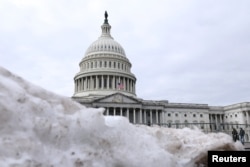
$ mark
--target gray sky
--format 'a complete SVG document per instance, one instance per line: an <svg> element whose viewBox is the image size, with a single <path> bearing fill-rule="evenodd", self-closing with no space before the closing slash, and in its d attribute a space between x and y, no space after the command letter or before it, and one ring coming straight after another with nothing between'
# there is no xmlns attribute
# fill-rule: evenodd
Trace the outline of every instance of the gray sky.
<svg viewBox="0 0 250 167"><path fill-rule="evenodd" d="M34 0L0 0L0 65L28 80L44 88L65 96L72 96L74 89L73 78L79 70L79 63L89 45L101 35L101 26L104 20L104 11L107 10L109 15L109 22L112 27L111 34L124 48L127 56L132 64L132 72L137 76L136 91L138 97L149 100L167 100L171 102L190 103L202 103L212 105L227 105L242 102L250 101L250 0L211 0L207 1L203 0L116 0Z"/></svg>

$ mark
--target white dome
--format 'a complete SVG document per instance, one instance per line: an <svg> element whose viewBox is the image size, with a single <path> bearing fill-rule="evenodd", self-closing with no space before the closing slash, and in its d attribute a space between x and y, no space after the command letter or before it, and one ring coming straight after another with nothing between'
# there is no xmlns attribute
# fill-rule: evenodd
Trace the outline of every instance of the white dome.
<svg viewBox="0 0 250 167"><path fill-rule="evenodd" d="M120 44L114 40L113 41L112 37L103 37L101 36L98 40L94 41L88 48L85 54L85 55L89 55L93 53L100 52L112 52L116 54L122 55L122 56L126 57L125 51L124 50Z"/></svg>

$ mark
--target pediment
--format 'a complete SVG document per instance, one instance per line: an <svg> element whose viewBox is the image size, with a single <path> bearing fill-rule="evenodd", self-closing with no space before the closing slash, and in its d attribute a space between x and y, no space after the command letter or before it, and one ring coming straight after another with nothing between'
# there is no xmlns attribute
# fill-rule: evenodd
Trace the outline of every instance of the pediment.
<svg viewBox="0 0 250 167"><path fill-rule="evenodd" d="M140 102L137 99L129 96L127 96L121 93L114 93L116 94L109 95L96 100L95 101L95 102L104 103L122 103L137 104Z"/></svg>

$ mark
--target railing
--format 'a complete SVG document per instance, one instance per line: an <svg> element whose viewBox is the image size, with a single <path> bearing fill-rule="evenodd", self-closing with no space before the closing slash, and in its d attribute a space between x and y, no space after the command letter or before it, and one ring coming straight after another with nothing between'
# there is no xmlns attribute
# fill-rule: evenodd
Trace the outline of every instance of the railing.
<svg viewBox="0 0 250 167"><path fill-rule="evenodd" d="M235 128L238 132L239 133L240 128L244 129L245 133L245 141L248 142L250 141L250 124L238 124L220 123L162 123L158 124L147 124L150 126L159 125L157 126L164 127L180 129L185 128L185 127L192 128L196 127L200 129L205 133L216 133L221 132L230 135L232 134L232 129Z"/></svg>

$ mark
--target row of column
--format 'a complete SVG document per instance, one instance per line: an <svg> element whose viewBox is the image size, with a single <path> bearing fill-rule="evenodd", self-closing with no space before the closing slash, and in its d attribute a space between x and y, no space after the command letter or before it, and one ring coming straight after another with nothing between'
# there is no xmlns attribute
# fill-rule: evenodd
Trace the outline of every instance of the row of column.
<svg viewBox="0 0 250 167"><path fill-rule="evenodd" d="M162 110L148 110L137 108L129 108L115 107L117 108L111 107L107 107L105 111L104 115L115 115L124 116L128 118L131 123L138 124L148 124L146 125L158 124L162 123Z"/></svg>
<svg viewBox="0 0 250 167"><path fill-rule="evenodd" d="M121 70L129 72L129 66L127 64L114 61L107 61L101 60L99 61L93 61L85 62L80 65L82 71L83 70L89 69L100 68L109 68Z"/></svg>
<svg viewBox="0 0 250 167"><path fill-rule="evenodd" d="M214 123L219 124L217 123L222 123L225 121L223 120L224 114L209 114L209 117L210 123Z"/></svg>
<svg viewBox="0 0 250 167"><path fill-rule="evenodd" d="M224 114L209 114L209 121L210 123L214 123L215 124L211 124L211 130L216 130L220 127L218 125L222 124L223 122L224 124Z"/></svg>
<svg viewBox="0 0 250 167"><path fill-rule="evenodd" d="M93 76L89 76L80 78L75 80L75 92L79 92L89 90L110 89L114 90L118 89L127 91L135 93L135 81L132 79L126 77L107 75L95 75Z"/></svg>
<svg viewBox="0 0 250 167"><path fill-rule="evenodd" d="M244 112L246 116L245 119L246 124L250 124L250 111L243 111L243 114Z"/></svg>

